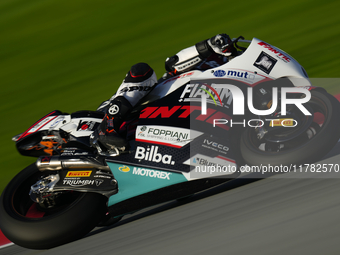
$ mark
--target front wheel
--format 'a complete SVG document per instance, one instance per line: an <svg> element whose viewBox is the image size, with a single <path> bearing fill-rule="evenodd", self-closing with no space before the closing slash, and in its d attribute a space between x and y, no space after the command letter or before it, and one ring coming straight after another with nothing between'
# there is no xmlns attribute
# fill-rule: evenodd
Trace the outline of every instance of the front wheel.
<svg viewBox="0 0 340 255"><path fill-rule="evenodd" d="M30 187L43 177L43 173L38 170L34 163L20 172L7 186L1 195L0 206L0 228L7 238L16 244L20 246L32 249L46 249L51 248L73 241L82 237L92 230L104 216L107 209L106 204L107 198L99 194L93 193L83 193L72 191L65 191L58 195L49 205L36 203L31 200L29 195Z"/></svg>
<svg viewBox="0 0 340 255"><path fill-rule="evenodd" d="M281 133L277 133L273 135L269 132L259 139L258 134L254 128L248 128L242 133L240 144L240 148L242 156L246 164L259 166L265 164L274 166L281 165L295 165L315 162L327 154L335 145L338 141L340 136L340 103L334 97L323 91L311 90L311 100L305 105L313 112L313 117L306 117L304 121L308 124L303 126L303 130L298 128L289 130L289 127L285 128Z"/></svg>

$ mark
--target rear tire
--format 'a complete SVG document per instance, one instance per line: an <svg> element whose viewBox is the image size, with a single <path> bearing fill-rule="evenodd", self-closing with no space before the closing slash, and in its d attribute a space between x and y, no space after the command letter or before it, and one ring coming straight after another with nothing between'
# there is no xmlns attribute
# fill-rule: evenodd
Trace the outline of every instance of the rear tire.
<svg viewBox="0 0 340 255"><path fill-rule="evenodd" d="M311 90L311 100L307 103L313 108L314 112L320 113L324 115L324 119L320 128L315 129L315 122L313 122L314 127L311 125L316 134L309 139L303 137L296 138L289 143L291 144L286 143L286 149L276 151L272 151L265 149L260 149L258 141L255 133L254 128L247 128L243 133L241 137L240 146L242 156L246 164L260 166L260 165L269 164L272 166L285 165L296 165L315 162L321 159L335 146L339 139L340 135L340 105L339 101L329 94L323 91ZM273 143L269 145L266 144L267 148L273 147Z"/></svg>
<svg viewBox="0 0 340 255"><path fill-rule="evenodd" d="M20 246L31 249L46 249L51 248L73 241L82 237L88 233L95 227L105 214L107 210L106 204L107 198L99 194L93 193L83 193L71 191L65 194L62 194L58 204L51 210L42 208L31 200L29 196L30 186L40 179L42 174L37 168L34 163L20 172L7 186L1 195L0 204L0 228L7 238L14 243ZM39 213L44 215L40 218L32 218L28 215L28 211L34 206Z"/></svg>

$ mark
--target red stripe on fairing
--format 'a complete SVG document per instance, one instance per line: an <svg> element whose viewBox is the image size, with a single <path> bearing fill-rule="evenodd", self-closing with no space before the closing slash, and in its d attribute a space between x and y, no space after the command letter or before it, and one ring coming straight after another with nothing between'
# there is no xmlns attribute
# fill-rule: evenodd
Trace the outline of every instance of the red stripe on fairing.
<svg viewBox="0 0 340 255"><path fill-rule="evenodd" d="M30 130L36 125L48 117L56 112L57 111L54 111L50 113L35 123L29 128L19 137L17 141L18 141L27 135L28 131ZM57 117L56 115L55 117L51 119L51 120L47 122L35 131L31 133L33 133L37 131L47 124L51 121Z"/></svg>
<svg viewBox="0 0 340 255"><path fill-rule="evenodd" d="M182 146L170 144L171 143L167 143L152 141L140 139L136 139L136 141L148 143L162 145L170 147L178 148L182 148Z"/></svg>
<svg viewBox="0 0 340 255"><path fill-rule="evenodd" d="M226 158L221 156L217 156L217 158L227 161L232 163L236 163L237 162L231 159Z"/></svg>

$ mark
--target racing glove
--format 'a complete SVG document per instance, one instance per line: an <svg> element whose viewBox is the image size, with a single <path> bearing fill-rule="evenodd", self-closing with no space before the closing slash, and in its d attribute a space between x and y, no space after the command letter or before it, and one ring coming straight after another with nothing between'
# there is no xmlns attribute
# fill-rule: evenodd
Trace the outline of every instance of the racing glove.
<svg viewBox="0 0 340 255"><path fill-rule="evenodd" d="M233 54L235 50L232 41L228 35L226 34L219 34L207 40L208 45L209 45L214 52L220 55L227 56L229 56Z"/></svg>

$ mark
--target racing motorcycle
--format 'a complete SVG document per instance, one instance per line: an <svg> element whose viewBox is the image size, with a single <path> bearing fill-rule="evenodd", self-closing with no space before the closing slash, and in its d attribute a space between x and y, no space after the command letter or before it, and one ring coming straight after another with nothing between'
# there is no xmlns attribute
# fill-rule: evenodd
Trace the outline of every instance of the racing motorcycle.
<svg viewBox="0 0 340 255"><path fill-rule="evenodd" d="M81 111L70 114L55 110L40 119L23 133L13 138L20 154L37 158L36 162L27 167L13 178L2 193L0 209L0 228L8 239L21 246L33 249L47 249L79 239L91 231L94 227L115 224L125 215L156 204L185 197L236 178L240 175L240 165L281 165L310 163L321 159L337 142L340 136L340 125L339 102L322 88L312 86L306 72L300 64L285 52L267 43L255 38L249 42L240 37L232 41L239 53L226 64L203 71L195 70L166 79L161 79L153 89L134 109L120 128L120 134L129 141L129 146L123 150L106 150L98 141L88 139L101 122L104 114L96 111ZM284 104L284 100L298 103ZM244 93L249 97L244 101Z"/></svg>

